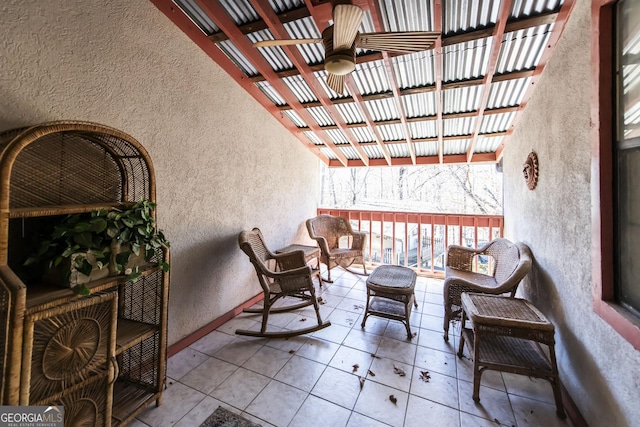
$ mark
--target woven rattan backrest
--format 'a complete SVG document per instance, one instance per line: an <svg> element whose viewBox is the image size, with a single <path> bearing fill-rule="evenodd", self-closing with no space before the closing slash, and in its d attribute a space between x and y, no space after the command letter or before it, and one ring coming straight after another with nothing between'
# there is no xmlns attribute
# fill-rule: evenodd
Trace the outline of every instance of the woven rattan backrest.
<svg viewBox="0 0 640 427"><path fill-rule="evenodd" d="M513 243L506 239L499 238L491 242L486 248L484 252L494 258L495 262L495 271L494 276L499 284L500 283L504 282L514 271L518 264L520 256L518 248Z"/></svg>
<svg viewBox="0 0 640 427"><path fill-rule="evenodd" d="M261 285L266 292L269 292L269 288L270 280L265 274L269 269L267 262L273 258L272 254L266 246L263 236L259 229L255 228L250 231L244 231L239 234L238 241L240 247L244 253L248 256L256 271Z"/></svg>
<svg viewBox="0 0 640 427"><path fill-rule="evenodd" d="M310 236L320 236L326 239L329 249L334 249L339 247L339 242L341 237L349 235L351 232L351 226L345 218L328 215L320 215L307 221L309 229Z"/></svg>

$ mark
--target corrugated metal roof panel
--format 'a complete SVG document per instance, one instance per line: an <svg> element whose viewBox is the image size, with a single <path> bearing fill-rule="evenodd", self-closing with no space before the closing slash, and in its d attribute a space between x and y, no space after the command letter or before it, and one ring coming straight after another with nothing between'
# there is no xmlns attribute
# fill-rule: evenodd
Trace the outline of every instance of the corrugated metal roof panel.
<svg viewBox="0 0 640 427"><path fill-rule="evenodd" d="M328 73L324 70L320 70L322 71L317 71L313 73L327 94L331 99L336 99L341 98L350 97L349 91L345 86L345 94L335 92L327 85L326 81L326 77Z"/></svg>
<svg viewBox="0 0 640 427"><path fill-rule="evenodd" d="M545 11L557 10L564 1L560 0L514 0L512 4L510 18L519 18L521 17L535 15Z"/></svg>
<svg viewBox="0 0 640 427"><path fill-rule="evenodd" d="M337 160L337 157L331 149L324 147L322 148L320 148L320 152L325 156L331 160Z"/></svg>
<svg viewBox="0 0 640 427"><path fill-rule="evenodd" d="M476 117L463 117L465 118L443 119L443 135L446 136L469 135L475 130L475 123Z"/></svg>
<svg viewBox="0 0 640 427"><path fill-rule="evenodd" d="M433 17L432 2L423 0L406 0L402 1L392 0L379 0L382 18L385 23L385 31L432 31L434 27L433 24Z"/></svg>
<svg viewBox="0 0 640 427"><path fill-rule="evenodd" d="M344 146L340 146L339 149L344 155L348 160L356 160L360 159L360 157L356 151L352 146L348 145Z"/></svg>
<svg viewBox="0 0 640 427"><path fill-rule="evenodd" d="M324 132L328 135L332 142L333 142L337 145L344 144L349 144L348 140L344 134L340 129L329 129Z"/></svg>
<svg viewBox="0 0 640 427"><path fill-rule="evenodd" d="M284 12L304 6L304 0L269 0L269 2L272 7L278 14Z"/></svg>
<svg viewBox="0 0 640 427"><path fill-rule="evenodd" d="M420 142L418 143L414 143L414 147L416 156L424 157L427 156L438 156L438 142Z"/></svg>
<svg viewBox="0 0 640 427"><path fill-rule="evenodd" d="M467 112L479 110L479 106L482 96L482 92L483 86L479 85L475 86L472 86L443 90L443 113L445 114Z"/></svg>
<svg viewBox="0 0 640 427"><path fill-rule="evenodd" d="M394 141L405 140L404 130L402 126L398 124L387 125L377 126L378 129L383 138L384 141Z"/></svg>
<svg viewBox="0 0 640 427"><path fill-rule="evenodd" d="M515 112L508 113L498 114L493 114L484 116L480 129L480 133L488 133L503 132L507 130L512 122L515 116Z"/></svg>
<svg viewBox="0 0 640 427"><path fill-rule="evenodd" d="M447 155L466 154L468 146L472 139L458 139L456 140L449 140L443 141L443 154Z"/></svg>
<svg viewBox="0 0 640 427"><path fill-rule="evenodd" d="M266 81L256 82L255 85L275 104L279 106L286 105L286 101L282 98L278 91L273 88L270 83Z"/></svg>
<svg viewBox="0 0 640 427"><path fill-rule="evenodd" d="M498 148L502 142L503 136L497 137L480 137L478 138L474 147L474 153L494 153Z"/></svg>
<svg viewBox="0 0 640 427"><path fill-rule="evenodd" d="M240 25L261 19L248 0L218 0L220 4L226 11L234 21L236 25Z"/></svg>
<svg viewBox="0 0 640 427"><path fill-rule="evenodd" d="M313 102L318 101L314 93L304 80L303 76L297 75L283 78L282 81L290 88L292 92L297 98L301 103Z"/></svg>
<svg viewBox="0 0 640 427"><path fill-rule="evenodd" d="M442 6L444 22L443 27L444 34L454 33L476 29L483 28L496 23L499 11L500 0L482 0L478 1L460 0L445 0Z"/></svg>
<svg viewBox="0 0 640 427"><path fill-rule="evenodd" d="M398 84L401 89L433 85L435 81L435 70L434 51L431 50L393 57L392 60Z"/></svg>
<svg viewBox="0 0 640 427"><path fill-rule="evenodd" d="M387 98L385 99L381 99L369 101L365 101L365 106L368 108L369 112L375 121L380 121L398 119L399 115L396 104L394 98Z"/></svg>
<svg viewBox="0 0 640 427"><path fill-rule="evenodd" d="M503 73L507 72L533 68L538 65L540 58L548 40L554 24L552 23L504 34L496 68L496 73Z"/></svg>
<svg viewBox="0 0 640 427"><path fill-rule="evenodd" d="M194 0L173 0L174 3L190 18L193 23L203 31L207 36L219 31L218 27L200 7Z"/></svg>
<svg viewBox="0 0 640 427"><path fill-rule="evenodd" d="M294 110L286 110L282 112L284 113L283 114L289 118L297 127L302 128L307 126L306 124Z"/></svg>
<svg viewBox="0 0 640 427"><path fill-rule="evenodd" d="M373 142L375 141L375 137L372 132L368 127L358 127L354 128L351 128L350 130L356 138L358 142Z"/></svg>
<svg viewBox="0 0 640 427"><path fill-rule="evenodd" d="M265 59L269 64L273 70L278 71L294 68L293 63L289 60L288 56L281 47L277 46L272 47L262 47L257 49L258 51ZM265 40L274 40L273 36L269 30L263 30L248 34L247 37L252 43Z"/></svg>
<svg viewBox="0 0 640 427"><path fill-rule="evenodd" d="M383 152L377 144L370 144L372 145L367 145L363 146L363 148L367 156L371 159L379 159L384 158Z"/></svg>
<svg viewBox="0 0 640 427"><path fill-rule="evenodd" d="M387 147L391 157L394 158L408 157L410 153L409 154L409 149L407 144L405 143L403 144L387 144Z"/></svg>
<svg viewBox="0 0 640 427"><path fill-rule="evenodd" d="M312 131L304 131L303 134L316 145L324 145L324 144L320 138Z"/></svg>
<svg viewBox="0 0 640 427"><path fill-rule="evenodd" d="M355 70L351 75L357 86L361 94L364 95L391 91L383 61L379 60L357 64Z"/></svg>
<svg viewBox="0 0 640 427"><path fill-rule="evenodd" d="M435 120L431 121L412 122L408 123L412 139L413 138L429 138L437 136L437 124Z"/></svg>
<svg viewBox="0 0 640 427"><path fill-rule="evenodd" d="M486 74L493 37L489 37L443 47L443 80L444 82L475 78L480 77Z"/></svg>
<svg viewBox="0 0 640 427"><path fill-rule="evenodd" d="M312 17L307 17L305 18L293 21L283 24L290 37L294 39L311 38L320 38L321 35ZM307 64L318 64L323 62L324 58L324 48L322 43L314 43L312 44L304 44L296 45Z"/></svg>
<svg viewBox="0 0 640 427"><path fill-rule="evenodd" d="M363 123L365 121L358 107L355 103L351 102L352 103L335 104L336 107L343 119L347 124Z"/></svg>
<svg viewBox="0 0 640 427"><path fill-rule="evenodd" d="M229 40L227 40L217 43L217 45L243 72L249 76L254 76L259 74L257 70L244 56L237 48L233 42Z"/></svg>
<svg viewBox="0 0 640 427"><path fill-rule="evenodd" d="M326 126L335 125L335 123L326 109L323 106L313 107L305 109L314 119L318 125L322 126Z"/></svg>
<svg viewBox="0 0 640 427"><path fill-rule="evenodd" d="M489 109L513 106L517 106L521 103L525 93L530 83L531 78L523 78L492 83L486 108Z"/></svg>
<svg viewBox="0 0 640 427"><path fill-rule="evenodd" d="M424 93L401 96L401 102L407 118L433 116L437 114L437 111L435 103L435 92L428 92Z"/></svg>

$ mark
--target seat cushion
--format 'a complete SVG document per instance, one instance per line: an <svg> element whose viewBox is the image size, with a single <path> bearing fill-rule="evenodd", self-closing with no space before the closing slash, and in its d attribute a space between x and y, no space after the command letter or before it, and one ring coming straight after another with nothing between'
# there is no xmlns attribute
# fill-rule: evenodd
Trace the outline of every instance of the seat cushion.
<svg viewBox="0 0 640 427"><path fill-rule="evenodd" d="M457 270L450 267L446 267L445 274L445 285L450 284L458 284L467 286L468 285L492 289L497 287L498 283L494 277L479 273L460 270Z"/></svg>

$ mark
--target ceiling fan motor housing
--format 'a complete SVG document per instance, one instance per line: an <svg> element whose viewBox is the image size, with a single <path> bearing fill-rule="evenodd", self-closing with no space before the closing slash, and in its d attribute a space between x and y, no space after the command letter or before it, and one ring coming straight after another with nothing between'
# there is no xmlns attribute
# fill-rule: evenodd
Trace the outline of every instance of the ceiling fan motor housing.
<svg viewBox="0 0 640 427"><path fill-rule="evenodd" d="M334 51L333 48L333 25L326 28L322 33L325 52L325 56L324 67L327 72L337 75L346 75L354 71L356 62L355 57L356 50L354 42L349 49L345 49Z"/></svg>

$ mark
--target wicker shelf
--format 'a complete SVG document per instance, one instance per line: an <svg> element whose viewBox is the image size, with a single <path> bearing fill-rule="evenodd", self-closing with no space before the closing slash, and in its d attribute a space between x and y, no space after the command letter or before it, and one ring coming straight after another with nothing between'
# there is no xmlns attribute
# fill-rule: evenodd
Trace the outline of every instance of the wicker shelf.
<svg viewBox="0 0 640 427"><path fill-rule="evenodd" d="M26 306L27 312L39 310L50 304L54 303L58 304L82 297L76 294L69 288L59 288L52 284L38 283L35 284L30 284L27 288ZM92 293L100 292L126 282L126 276L121 275L117 276L110 276L84 284L90 289ZM161 269L158 265L148 263L140 267L141 277L145 277Z"/></svg>
<svg viewBox="0 0 640 427"><path fill-rule="evenodd" d="M114 385L112 419L112 425L116 426L126 420L130 419L132 415L136 414L138 410L146 406L152 400L157 396L153 389L141 385L123 381L117 381Z"/></svg>
<svg viewBox="0 0 640 427"><path fill-rule="evenodd" d="M145 339L151 336L159 330L159 326L120 318L119 317L117 325L116 351L116 355L121 353L125 350L141 342Z"/></svg>
<svg viewBox="0 0 640 427"><path fill-rule="evenodd" d="M119 202L113 202L111 203L85 204L67 205L47 206L32 208L16 208L10 209L9 216L11 218L45 217L48 216L65 215L79 213L86 213L103 209L109 210L122 204Z"/></svg>
<svg viewBox="0 0 640 427"><path fill-rule="evenodd" d="M73 121L60 121L0 132L0 174L3 178L0 188L0 325L0 405L65 405L65 425L89 424L98 427L127 424L154 401L160 403L166 380L166 369L169 275L153 261L140 267L141 274L136 282L128 281L125 275L104 277L85 284L92 292L86 296L76 295L72 289L45 283L37 278L39 272L23 265L24 260L39 246L43 235L64 216L131 205L140 200L155 202L155 181L153 165L144 147L132 137L116 129L94 123ZM169 248L163 246L156 254L157 260L170 263ZM59 348L70 348L77 357L67 361L60 355Z"/></svg>

